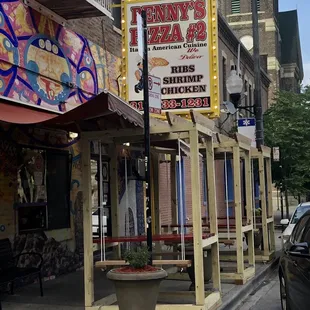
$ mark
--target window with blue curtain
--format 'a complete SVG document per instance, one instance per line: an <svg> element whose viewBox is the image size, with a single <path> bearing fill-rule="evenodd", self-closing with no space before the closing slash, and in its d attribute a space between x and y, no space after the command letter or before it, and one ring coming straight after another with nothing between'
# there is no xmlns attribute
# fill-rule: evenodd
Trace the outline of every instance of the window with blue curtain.
<svg viewBox="0 0 310 310"><path fill-rule="evenodd" d="M233 172L231 160L226 160L227 172L227 194L226 191L226 177L225 162L224 165L224 179L225 197L225 202L234 202L234 189L233 176ZM230 206L229 209L229 215L230 217L233 216L233 207Z"/></svg>

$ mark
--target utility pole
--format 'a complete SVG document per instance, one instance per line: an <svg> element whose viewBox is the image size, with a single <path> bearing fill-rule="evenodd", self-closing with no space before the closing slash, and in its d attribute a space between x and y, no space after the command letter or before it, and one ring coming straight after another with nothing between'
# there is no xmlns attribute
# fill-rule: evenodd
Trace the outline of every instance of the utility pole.
<svg viewBox="0 0 310 310"><path fill-rule="evenodd" d="M254 110L256 121L256 143L258 150L264 143L263 119L262 107L261 96L261 72L260 62L259 39L258 15L257 6L257 0L252 0L252 13L253 35L253 46L254 68L254 79L255 83L254 98Z"/></svg>
<svg viewBox="0 0 310 310"><path fill-rule="evenodd" d="M152 223L151 200L151 195L150 172L151 168L150 161L150 135L149 112L149 91L148 68L148 35L146 17L146 12L144 9L141 13L143 25L143 88L143 92L144 122L144 133L145 155L145 164L146 194L146 211L147 233L147 244L150 254L149 265L152 265Z"/></svg>

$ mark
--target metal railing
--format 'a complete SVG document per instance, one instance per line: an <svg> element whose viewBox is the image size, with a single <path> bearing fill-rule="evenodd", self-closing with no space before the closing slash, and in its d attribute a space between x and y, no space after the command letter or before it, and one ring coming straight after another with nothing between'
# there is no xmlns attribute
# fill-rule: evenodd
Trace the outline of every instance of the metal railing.
<svg viewBox="0 0 310 310"><path fill-rule="evenodd" d="M111 0L92 0L95 2L104 9L110 13L112 13L112 7L113 1Z"/></svg>

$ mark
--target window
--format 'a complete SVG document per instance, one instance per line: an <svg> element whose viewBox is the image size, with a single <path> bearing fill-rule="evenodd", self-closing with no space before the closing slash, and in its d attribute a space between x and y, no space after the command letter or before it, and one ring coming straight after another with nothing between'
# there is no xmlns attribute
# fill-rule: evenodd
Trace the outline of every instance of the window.
<svg viewBox="0 0 310 310"><path fill-rule="evenodd" d="M249 97L248 90L248 81L246 80L244 80L244 89L245 103L245 107L248 107L248 95Z"/></svg>
<svg viewBox="0 0 310 310"><path fill-rule="evenodd" d="M121 1L119 0L113 0L112 17L114 18L113 23L113 24L116 28L121 29Z"/></svg>
<svg viewBox="0 0 310 310"><path fill-rule="evenodd" d="M253 103L253 95L252 86L253 85L249 84L248 93L249 103L249 107L250 105L249 109L251 113L250 112L250 116L251 118L254 114Z"/></svg>
<svg viewBox="0 0 310 310"><path fill-rule="evenodd" d="M226 59L224 56L222 59L222 77L223 77L222 81L223 85L222 84L223 90L223 100L224 102L227 101L227 90L226 83L227 79L226 72L227 66L226 66L227 64Z"/></svg>
<svg viewBox="0 0 310 310"><path fill-rule="evenodd" d="M307 221L309 220L309 217L307 216L303 218L302 218L295 227L293 231L291 239L292 243L299 243L301 240L301 238L305 229Z"/></svg>
<svg viewBox="0 0 310 310"><path fill-rule="evenodd" d="M48 221L47 225L49 230L66 228L70 227L70 194L71 172L71 157L68 152L54 151L46 151L46 173L47 187L46 185L47 199Z"/></svg>
<svg viewBox="0 0 310 310"><path fill-rule="evenodd" d="M310 210L310 205L302 205L298 207L295 211L290 222L290 224L296 224L298 221L304 214L306 212L309 210Z"/></svg>
<svg viewBox="0 0 310 310"><path fill-rule="evenodd" d="M307 242L309 246L310 242L310 221L308 221L306 226L306 230L305 228L304 232L301 242ZM309 217L308 218L309 220Z"/></svg>
<svg viewBox="0 0 310 310"><path fill-rule="evenodd" d="M257 0L257 11L260 11L261 9L261 5L260 0ZM251 11L252 9L252 0L251 2Z"/></svg>
<svg viewBox="0 0 310 310"><path fill-rule="evenodd" d="M71 155L68 151L50 150L43 150L23 148L20 155L20 167L18 171L18 200L16 204L18 211L18 223L20 232L39 230L46 230L70 228L70 200L71 166Z"/></svg>
<svg viewBox="0 0 310 310"><path fill-rule="evenodd" d="M232 0L231 5L231 10L232 14L236 14L240 13L240 0Z"/></svg>

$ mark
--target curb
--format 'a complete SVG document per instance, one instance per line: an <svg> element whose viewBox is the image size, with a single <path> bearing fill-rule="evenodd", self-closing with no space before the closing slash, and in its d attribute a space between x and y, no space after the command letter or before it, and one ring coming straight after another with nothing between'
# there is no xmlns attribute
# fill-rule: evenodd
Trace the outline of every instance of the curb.
<svg viewBox="0 0 310 310"><path fill-rule="evenodd" d="M222 300L222 303L218 310L233 310L238 308L236 307L240 305L240 302L250 295L253 290L263 281L263 279L274 271L278 265L280 257L280 251L275 253L275 257L273 260L269 265L269 266L264 269L257 274L250 280L242 286L237 286L232 289Z"/></svg>

